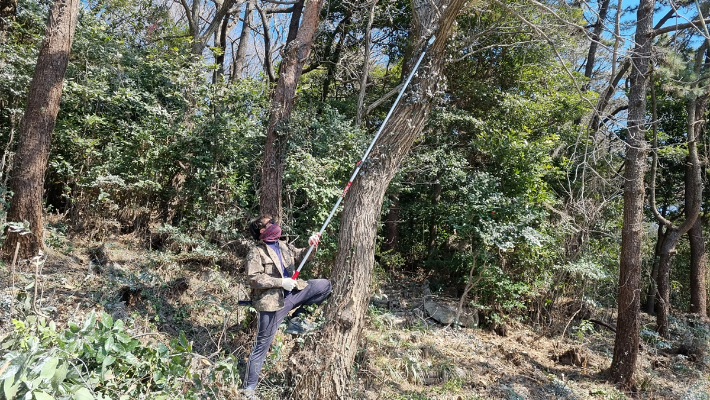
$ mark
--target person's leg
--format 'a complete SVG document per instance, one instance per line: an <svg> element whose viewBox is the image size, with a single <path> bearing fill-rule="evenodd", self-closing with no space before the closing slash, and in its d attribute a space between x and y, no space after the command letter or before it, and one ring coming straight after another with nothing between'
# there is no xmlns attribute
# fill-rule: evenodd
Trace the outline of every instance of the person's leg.
<svg viewBox="0 0 710 400"><path fill-rule="evenodd" d="M291 317L297 318L305 312L305 306L322 303L330 294L332 290L332 286L329 280L325 279L313 279L308 281L308 286L301 291L293 292L288 296L289 308L292 309L298 306L298 308Z"/></svg>
<svg viewBox="0 0 710 400"><path fill-rule="evenodd" d="M285 307L280 310L273 312L259 312L259 317L258 329L254 344L251 351L247 365L244 383L244 388L254 390L257 385L260 372L264 361L279 325L287 314L291 311L293 307L285 303Z"/></svg>

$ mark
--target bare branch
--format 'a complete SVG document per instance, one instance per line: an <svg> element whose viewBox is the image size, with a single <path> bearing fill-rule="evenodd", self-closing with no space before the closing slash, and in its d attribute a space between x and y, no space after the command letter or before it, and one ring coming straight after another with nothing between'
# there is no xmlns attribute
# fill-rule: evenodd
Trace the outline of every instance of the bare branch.
<svg viewBox="0 0 710 400"><path fill-rule="evenodd" d="M264 69L268 77L270 82L275 82L276 78L274 73L273 66L271 58L271 40L269 30L269 21L268 17L261 7L256 3L256 8L261 18L262 22L264 41Z"/></svg>
<svg viewBox="0 0 710 400"><path fill-rule="evenodd" d="M263 0L266 2L271 4L284 5L294 5L299 3L301 1L299 0L290 1L274 0Z"/></svg>
<svg viewBox="0 0 710 400"><path fill-rule="evenodd" d="M710 23L710 18L705 18L703 21L696 19L691 21L687 23L679 24L653 30L652 36L655 37L662 34L690 28L693 28L701 33L702 31L698 24L703 23Z"/></svg>
<svg viewBox="0 0 710 400"><path fill-rule="evenodd" d="M368 114L373 110L380 105L385 101L394 95L398 93L402 86L402 84L399 84L389 92L366 108L364 115Z"/></svg>
<svg viewBox="0 0 710 400"><path fill-rule="evenodd" d="M262 10L267 14L284 13L290 13L294 11L296 7L292 6L291 7L283 8L277 8L279 7L271 8L266 8Z"/></svg>

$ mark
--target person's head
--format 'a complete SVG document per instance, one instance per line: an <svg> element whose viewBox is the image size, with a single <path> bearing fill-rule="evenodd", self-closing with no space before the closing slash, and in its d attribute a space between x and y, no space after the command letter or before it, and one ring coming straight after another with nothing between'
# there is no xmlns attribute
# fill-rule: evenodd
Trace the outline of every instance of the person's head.
<svg viewBox="0 0 710 400"><path fill-rule="evenodd" d="M259 218L253 221L249 225L249 230L252 236L255 240L259 240L262 233L270 226L276 223L270 215L261 215Z"/></svg>

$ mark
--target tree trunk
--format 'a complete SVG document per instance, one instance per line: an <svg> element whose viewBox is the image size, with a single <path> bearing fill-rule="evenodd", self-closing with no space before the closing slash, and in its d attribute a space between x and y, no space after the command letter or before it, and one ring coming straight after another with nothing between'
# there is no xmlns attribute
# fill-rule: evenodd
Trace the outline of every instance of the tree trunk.
<svg viewBox="0 0 710 400"><path fill-rule="evenodd" d="M254 8L255 0L247 0L242 25L242 29L237 50L232 63L230 77L230 82L240 79L242 77L248 42L249 35L251 29L252 15Z"/></svg>
<svg viewBox="0 0 710 400"><path fill-rule="evenodd" d="M382 246L385 251L390 250L397 251L398 245L398 227L400 206L399 205L399 198L395 195L389 195L390 199L392 203L389 209L384 226L384 242Z"/></svg>
<svg viewBox="0 0 710 400"><path fill-rule="evenodd" d="M706 284L707 258L705 252L704 239L701 218L698 218L693 226L688 233L690 245L690 258L691 262L690 281L690 291L691 299L690 312L697 314L704 318L707 316L707 291Z"/></svg>
<svg viewBox="0 0 710 400"><path fill-rule="evenodd" d="M49 15L46 31L28 93L27 104L21 126L11 183L11 187L14 192L7 218L8 221L29 223L32 234L22 235L8 231L6 239L3 244L3 257L10 258L14 252L17 242L21 243L20 258L29 258L44 250L42 213L44 178L49 154L51 135L55 125L62 92L62 87L78 16L79 0L56 0Z"/></svg>
<svg viewBox="0 0 710 400"><path fill-rule="evenodd" d="M364 107L364 100L367 88L367 82L369 74L371 37L371 30L374 18L375 10L378 0L373 0L370 11L367 25L365 31L364 60L360 82L360 86L357 107L356 125L359 126L362 124Z"/></svg>
<svg viewBox="0 0 710 400"><path fill-rule="evenodd" d="M370 293L370 286L374 263L375 241L383 199L390 181L395 174L401 162L422 130L441 80L446 41L450 35L454 21L465 1L461 0L440 1L437 5L442 14L437 14L431 2L415 0L411 6L414 13L412 39L420 52L430 33L425 31L426 27L436 27L436 39L429 50L419 72L412 80L403 99L394 109L360 175L354 182L345 201L339 235L339 249L332 275L334 291L325 309L326 323L321 331L309 338L293 357L300 362L294 366L294 398L327 400L354 398L349 391L350 379Z"/></svg>
<svg viewBox="0 0 710 400"><path fill-rule="evenodd" d="M601 35L605 27L605 22L609 6L610 0L602 0L599 11L597 22L595 23L591 38L587 59L586 58L585 75L586 78L591 78L593 73L596 55Z"/></svg>
<svg viewBox="0 0 710 400"><path fill-rule="evenodd" d="M207 11L201 8L202 1L193 0L190 5L185 1L180 2L184 10L188 25L188 30L192 38L192 44L191 53L196 57L202 56L203 51L206 46L207 42L221 27L224 19L230 12L236 0L213 0L214 6L214 13L210 13L211 19L205 20L204 15ZM206 28L204 25L205 21L207 24Z"/></svg>
<svg viewBox="0 0 710 400"><path fill-rule="evenodd" d="M661 247L658 265L658 297L657 330L662 337L666 338L670 337L669 332L668 317L670 314L670 273L671 260L675 252L675 247L682 234L676 227L666 232L665 239Z"/></svg>
<svg viewBox="0 0 710 400"><path fill-rule="evenodd" d="M326 62L328 63L326 77L323 83L321 97L321 101L325 102L327 99L329 94L331 83L335 78L337 67L344 44L347 33L348 26L350 23L351 15L349 12L339 24L334 35L341 33L337 44L335 50Z"/></svg>
<svg viewBox="0 0 710 400"><path fill-rule="evenodd" d="M15 18L17 10L17 0L0 0L0 34L6 32L9 28L9 23Z"/></svg>
<svg viewBox="0 0 710 400"><path fill-rule="evenodd" d="M632 57L633 65L630 80L628 134L628 144L626 151L624 178L624 204L618 300L618 312L617 329L612 363L610 369L612 379L623 387L630 388L633 384L633 379L638 353L640 320L639 316L641 272L641 250L643 231L644 184L648 144L645 138L646 95L648 83L649 62L652 44L652 26L655 0L640 0L637 12L637 27L635 39L636 44Z"/></svg>
<svg viewBox="0 0 710 400"><path fill-rule="evenodd" d="M305 0L300 0L292 6L294 7L291 17L289 25L289 29L285 46L287 46L293 41L297 38L298 33L300 25L302 13L303 13L304 9ZM316 25L318 22L316 20Z"/></svg>
<svg viewBox="0 0 710 400"><path fill-rule="evenodd" d="M215 47L220 49L215 55L215 63L217 67L213 73L213 84L217 84L221 79L224 74L224 66L227 43L227 39L228 29L230 25L230 15L225 15L219 30L215 32Z"/></svg>
<svg viewBox="0 0 710 400"><path fill-rule="evenodd" d="M443 187L440 181L443 171L440 170L437 174L436 182L434 185L431 197L432 211L430 215L429 226L429 236L427 248L427 256L430 260L435 254L436 244L436 240L438 236L438 217L434 210L436 210L441 200L441 194Z"/></svg>
<svg viewBox="0 0 710 400"><path fill-rule="evenodd" d="M279 221L282 216L282 182L285 152L289 134L287 125L293 109L297 85L303 69L304 64L310 53L315 33L319 20L319 16L324 0L312 0L305 5L301 24L293 40L289 41L283 50L284 54L280 69L278 81L272 97L271 111L266 131L266 143L262 168L260 202L260 210L262 214L270 214ZM288 33L293 31L293 26Z"/></svg>
<svg viewBox="0 0 710 400"><path fill-rule="evenodd" d="M665 239L665 225L660 224L658 228L657 239L656 245L654 250L654 254L649 285L644 308L645 312L650 315L655 315L656 300L658 276L659 262L661 247ZM662 214L665 215L665 208Z"/></svg>
<svg viewBox="0 0 710 400"><path fill-rule="evenodd" d="M704 120L707 106L710 95L708 87L706 85L704 93L697 98L694 104L689 104L688 129L688 144L689 150L686 171L685 203L686 210L697 211L692 208L697 208L698 215L688 232L690 247L690 289L691 299L690 312L698 314L703 317L707 316L706 271L706 259L701 219L699 215L702 202L703 187L702 180L702 167L697 150L697 144L701 139L705 123L697 123ZM710 46L706 45L704 50L699 50L696 56L695 71L699 73L709 61L707 52ZM709 84L706 78L703 83ZM701 63L704 58L705 63Z"/></svg>

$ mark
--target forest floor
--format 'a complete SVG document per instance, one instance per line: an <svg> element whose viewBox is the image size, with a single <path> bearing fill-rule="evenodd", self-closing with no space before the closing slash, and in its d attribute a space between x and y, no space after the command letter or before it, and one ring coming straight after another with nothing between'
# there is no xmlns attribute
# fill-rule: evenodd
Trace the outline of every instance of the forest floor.
<svg viewBox="0 0 710 400"><path fill-rule="evenodd" d="M542 327L509 320L503 329L490 330L443 326L428 318L423 308L425 298L419 281L405 287L394 278L391 283L378 282L379 301L370 306L355 365L353 399L617 399L632 398L655 399L710 399L710 353L708 349L708 327L689 316L678 316L672 320L672 340L666 343L653 334L654 319L643 313L642 346L637 364L636 393L624 393L616 389L605 372L611 362L615 335L608 327L579 320L579 302L561 302L551 324ZM154 237L152 245L161 244L161 250L147 250L146 241L131 235L112 235L99 242L68 239L58 230L50 230L48 258L39 275L33 267L19 265L13 274L7 265L0 273L3 302L16 295L18 290L11 287L26 288L37 282L38 294L33 309L48 315L61 327L70 320L80 321L92 311L104 311L125 321L132 334L148 342L166 342L184 332L193 345L193 351L208 359L229 353L242 361L248 354L254 334L254 310L236 303L246 297L240 257L224 256L190 242ZM301 340L280 330L265 364L259 394L265 399L288 398L289 353ZM614 310L594 309L584 311L585 317L613 324ZM7 305L3 303L0 318L0 340L13 328ZM219 389L223 398L240 399L238 391L225 387ZM458 299L434 298L439 302L454 302Z"/></svg>

